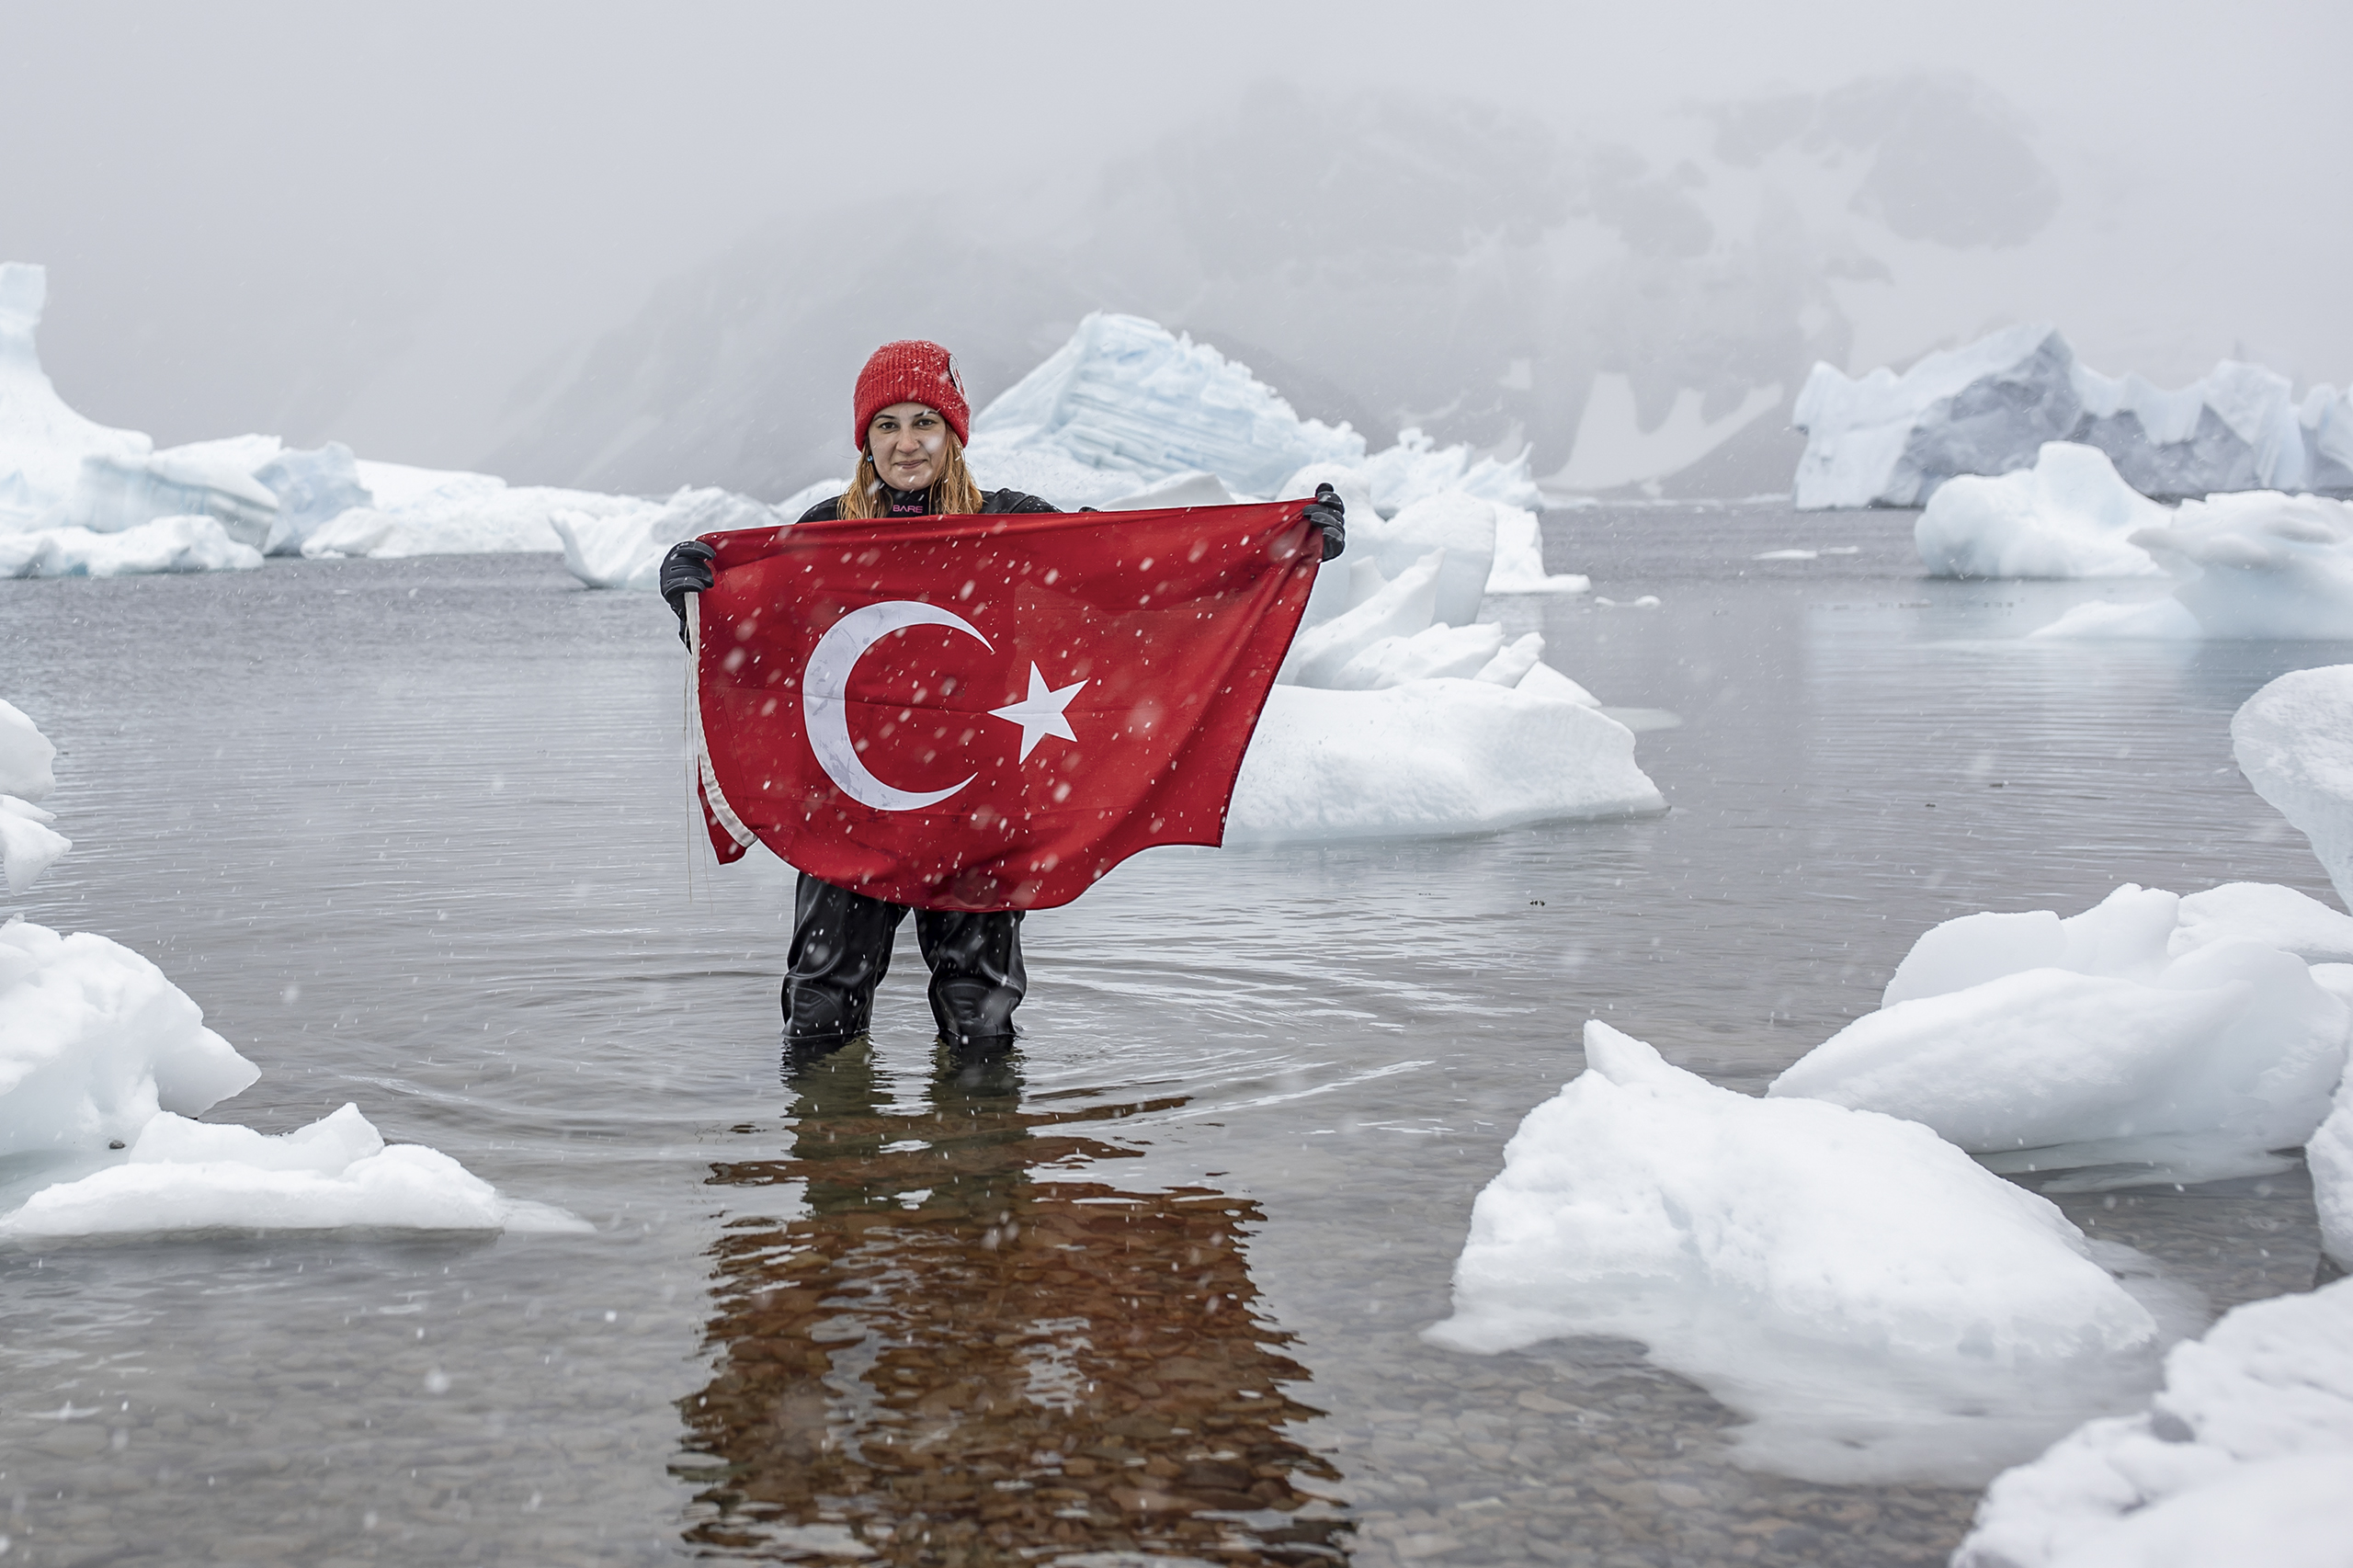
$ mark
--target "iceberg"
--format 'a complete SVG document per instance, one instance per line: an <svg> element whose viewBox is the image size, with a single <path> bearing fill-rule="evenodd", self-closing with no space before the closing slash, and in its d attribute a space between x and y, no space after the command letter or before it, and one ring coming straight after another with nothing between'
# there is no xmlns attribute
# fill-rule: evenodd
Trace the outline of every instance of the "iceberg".
<svg viewBox="0 0 2353 1568"><path fill-rule="evenodd" d="M1642 1340L1654 1362L1696 1381L1750 1423L1733 1435L1741 1462L1822 1482L1978 1480L2034 1452L2088 1415L2129 1408L2144 1399L2178 1301L2152 1280L2135 1297L2112 1272L2148 1274L2123 1248L2097 1248L2046 1199L1988 1173L1917 1123L1812 1099L1746 1097L1670 1065L1651 1047L1595 1020L1585 1027L1586 1072L1526 1116L1505 1150L1503 1169L1478 1196L1453 1280L1454 1314L1426 1333L1438 1345L1489 1355L1568 1335L1612 1335Z"/></svg>
<svg viewBox="0 0 2353 1568"><path fill-rule="evenodd" d="M2353 490L2353 403L2329 387L2313 387L2300 403L2288 379L2257 366L2225 360L2188 387L2164 391L2135 375L2109 378L2080 363L2063 335L2045 324L2008 328L1964 347L1928 354L1900 376L1883 366L1856 379L1824 362L1814 365L1792 409L1791 423L1808 435L1794 483L1798 508L1923 506L1944 483L1959 475L2000 475L2030 466L2044 442L2087 444L2108 454L2125 483L2146 496L2180 497L2245 490Z"/></svg>
<svg viewBox="0 0 2353 1568"><path fill-rule="evenodd" d="M561 542L566 569L590 587L657 591L661 562L673 544L710 532L779 526L798 515L781 513L752 499L716 489L683 488L664 504L643 504L637 509L599 517L574 509L551 512L550 523Z"/></svg>
<svg viewBox="0 0 2353 1568"><path fill-rule="evenodd" d="M2270 682L2245 702L2233 716L2231 733L2235 760L2256 792L2306 836L2345 904L2353 909L2353 665L2341 665L2291 672Z"/></svg>
<svg viewBox="0 0 2353 1568"><path fill-rule="evenodd" d="M2132 531L2126 540L2177 581L2170 597L2140 604L2083 603L2029 636L2057 639L2353 639L2353 504L2315 496L2257 491L2183 502L2164 523Z"/></svg>
<svg viewBox="0 0 2353 1568"><path fill-rule="evenodd" d="M2072 1170L2050 1189L2076 1190L2266 1174L2289 1167L2278 1152L2302 1144L2322 1122L2345 1066L2349 1010L2299 955L2265 943L2288 900L2247 897L2242 883L2206 896L2185 931L2180 897L2127 883L2093 909L2064 920L2049 912L1975 915L1943 923L1922 937L1889 981L1881 1009L1857 1020L1783 1072L1768 1091L1894 1115L1924 1125L1999 1172ZM2252 931L2234 928L2234 916L2247 915Z"/></svg>
<svg viewBox="0 0 2353 1568"><path fill-rule="evenodd" d="M546 1205L506 1199L448 1155L422 1145L389 1145L352 1103L287 1135L269 1136L242 1126L204 1124L165 1111L143 1123L122 1163L37 1190L23 1205L0 1217L0 1237L39 1238L217 1230L296 1230L353 1227L585 1233L594 1228L576 1217Z"/></svg>
<svg viewBox="0 0 2353 1568"><path fill-rule="evenodd" d="M2140 1415L2092 1420L2038 1457L1994 1480L1953 1562L1954 1568L2175 1568L2196 1564L2259 1563L2268 1568L2324 1568L2344 1562L2353 1533L2353 1280L2321 1290L2240 1305L2200 1338L2175 1346L2165 1359L2164 1385Z"/></svg>
<svg viewBox="0 0 2353 1568"><path fill-rule="evenodd" d="M2323 1254L2339 1274L2353 1273L2353 1073L2348 1073L2339 1085L2330 1114L2306 1144L2306 1162L2313 1182ZM2344 981L2353 984L2353 973L2347 973Z"/></svg>
<svg viewBox="0 0 2353 1568"><path fill-rule="evenodd" d="M1094 470L1128 475L1126 489L1189 471L1211 472L1236 494L1268 495L1283 479L1312 461L1362 462L1365 441L1345 424L1336 428L1298 417L1288 402L1216 350L1139 317L1097 312L1086 317L1067 344L984 407L972 425L975 472L988 471L992 453L1011 449L1048 449Z"/></svg>
<svg viewBox="0 0 2353 1568"><path fill-rule="evenodd" d="M46 299L46 269L37 265L0 262L0 533L32 525L66 498L74 487L85 458L141 459L152 450L152 440L142 433L103 427L74 411L59 397L39 362L36 336Z"/></svg>
<svg viewBox="0 0 2353 1568"><path fill-rule="evenodd" d="M17 533L0 533L0 578L93 577L256 569L264 563L261 551L233 539L216 518L207 516L165 517L109 534L79 528L43 528Z"/></svg>
<svg viewBox="0 0 2353 1568"><path fill-rule="evenodd" d="M386 559L438 554L506 552L560 552L564 545L552 522L559 511L603 520L641 512L651 505L643 499L545 486L512 486L495 476L456 471L439 471L361 460L355 466L374 505L346 511L313 530L298 548L306 559L360 557Z"/></svg>
<svg viewBox="0 0 2353 1568"><path fill-rule="evenodd" d="M25 892L72 847L71 840L52 829L56 817L37 803L55 787L51 765L56 750L28 716L5 700L0 700L0 878L12 894Z"/></svg>
<svg viewBox="0 0 2353 1568"><path fill-rule="evenodd" d="M272 491L257 481L235 453L183 447L135 458L99 453L84 458L74 490L41 520L43 528L85 529L100 534L119 533L165 517L199 517L212 518L227 537L246 548L258 549L268 543L278 521L278 502Z"/></svg>
<svg viewBox="0 0 2353 1568"><path fill-rule="evenodd" d="M264 548L268 554L299 554L301 545L319 528L347 511L374 505L374 495L359 479L355 454L341 443L330 442L314 450L281 449L256 467L252 476L274 494L278 504L277 517Z"/></svg>
<svg viewBox="0 0 2353 1568"><path fill-rule="evenodd" d="M2171 512L2123 483L2108 455L2095 448L2066 442L2043 443L2033 467L1997 476L1958 475L1937 488L1915 526L1915 541L1923 564L1931 576L2070 579L2161 575L2162 570L2147 551L2130 540L2137 530L2165 526Z"/></svg>

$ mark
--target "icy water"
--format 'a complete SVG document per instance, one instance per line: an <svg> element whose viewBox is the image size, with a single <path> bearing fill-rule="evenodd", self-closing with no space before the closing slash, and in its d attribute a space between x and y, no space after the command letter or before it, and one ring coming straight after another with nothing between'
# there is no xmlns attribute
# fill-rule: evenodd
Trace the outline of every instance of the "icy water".
<svg viewBox="0 0 2353 1568"><path fill-rule="evenodd" d="M1805 517L1756 506L1552 514L1550 564L1593 574L1597 597L1505 607L1605 702L1680 714L1637 754L1673 805L1666 816L1441 841L1145 856L1073 907L1031 916L1025 1047L993 1067L937 1061L910 937L884 990L874 1045L780 1083L775 1050L789 875L771 860L714 869L689 817L680 744L681 656L658 602L581 590L544 556L305 564L208 578L0 584L0 688L62 744L55 807L78 846L25 905L36 920L108 934L153 957L264 1073L212 1115L282 1131L353 1099L391 1137L440 1147L512 1196L562 1204L597 1225L582 1236L219 1235L0 1251L0 1532L14 1563L654 1562L692 1558L926 1562L1280 1562L1872 1564L1940 1562L1966 1528L1972 1488L1802 1484L1732 1465L1723 1408L1621 1342L1567 1343L1486 1359L1428 1347L1472 1202L1520 1116L1579 1070L1578 1026L1598 1015L1716 1080L1749 1090L1861 1011L1927 924L1980 908L2083 908L2125 880L2186 891L2239 878L2327 892L2312 855L2232 767L2228 714L2273 675L2348 656L2343 645L2049 646L2016 638L2085 597L2148 590L1921 581L1904 513ZM2080 1222L2154 1256L2213 1308L2310 1285L2317 1256L2308 1189L2290 1180L2066 1200Z"/></svg>

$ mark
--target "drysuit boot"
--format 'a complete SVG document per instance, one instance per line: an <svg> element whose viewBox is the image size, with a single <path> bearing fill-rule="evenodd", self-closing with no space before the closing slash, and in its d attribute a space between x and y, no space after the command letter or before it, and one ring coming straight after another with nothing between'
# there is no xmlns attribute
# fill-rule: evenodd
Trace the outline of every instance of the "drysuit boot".
<svg viewBox="0 0 2353 1568"><path fill-rule="evenodd" d="M794 926L782 998L787 1051L805 1059L869 1031L873 994L887 971L894 934L910 909L800 874L796 890ZM951 1044L983 1049L1007 1047L1016 1036L1011 1016L1027 990L1019 943L1020 912L915 911L919 949L930 971L929 1001L939 1034Z"/></svg>

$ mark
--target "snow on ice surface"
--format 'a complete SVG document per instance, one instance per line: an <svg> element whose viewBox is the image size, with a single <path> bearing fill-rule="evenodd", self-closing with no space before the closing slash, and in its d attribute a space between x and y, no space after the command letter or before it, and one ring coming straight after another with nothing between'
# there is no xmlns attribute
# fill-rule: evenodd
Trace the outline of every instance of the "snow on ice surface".
<svg viewBox="0 0 2353 1568"><path fill-rule="evenodd" d="M256 569L264 563L261 551L231 538L219 521L209 515L160 517L117 532L102 533L80 528L44 528L16 533L0 533L0 578L95 577Z"/></svg>
<svg viewBox="0 0 2353 1568"><path fill-rule="evenodd" d="M713 488L682 488L665 503L643 503L635 510L600 517L568 509L551 514L551 524L563 545L564 566L590 587L657 591L661 562L673 544L710 532L777 526L799 515L781 513L752 499Z"/></svg>
<svg viewBox="0 0 2353 1568"><path fill-rule="evenodd" d="M40 1237L223 1229L291 1230L355 1227L576 1232L593 1229L582 1220L544 1205L506 1199L449 1156L421 1145L389 1145L352 1103L327 1117L288 1134L270 1136L242 1126L204 1124L165 1112L145 1122L123 1162L80 1178L46 1187L0 1221L0 1236Z"/></svg>
<svg viewBox="0 0 2353 1568"><path fill-rule="evenodd" d="M2041 446L2035 466L1995 477L1959 475L1938 488L1915 526L1915 546L1929 575L1949 577L2069 578L2161 575L2156 561L2127 537L2138 529L2165 526L2171 513L2122 483L2107 455L2094 448L2051 441Z"/></svg>
<svg viewBox="0 0 2353 1568"><path fill-rule="evenodd" d="M2353 664L2294 671L2269 683L2244 703L2233 717L2231 731L2235 760L2255 790L2307 837L2342 901L2353 909Z"/></svg>
<svg viewBox="0 0 2353 1568"><path fill-rule="evenodd" d="M2174 1346L2165 1361L2165 1385L2143 1414L2091 1421L2040 1456L1996 1478L1979 1508L1972 1530L1953 1558L1954 1568L2200 1568L2225 1563L2262 1564L2264 1568L2342 1568L2353 1552L2353 1286L2343 1280L2321 1290L2241 1305L2200 1338Z"/></svg>
<svg viewBox="0 0 2353 1568"><path fill-rule="evenodd" d="M46 269L35 265L0 262L0 533L32 524L72 492L85 456L142 457L153 449L144 434L99 426L63 403L41 369L35 340L46 297Z"/></svg>
<svg viewBox="0 0 2353 1568"><path fill-rule="evenodd" d="M2306 1145L2306 1160L2313 1182L2324 1252L2338 1268L2353 1274L2353 1073L2348 1073L2339 1085L2331 1113Z"/></svg>
<svg viewBox="0 0 2353 1568"><path fill-rule="evenodd" d="M1212 472L1235 493L1264 496L1302 466L1316 461L1363 462L1365 443L1352 429L1299 418L1286 401L1215 349L1170 334L1143 318L1099 312L1086 316L1068 343L983 409L972 425L975 472L988 472L987 454L1008 449L1048 449L1096 470L1131 476L1123 491L1188 471Z"/></svg>
<svg viewBox="0 0 2353 1568"><path fill-rule="evenodd" d="M2128 539L2177 580L2172 597L2142 604L2086 603L2029 635L2060 639L2353 639L2353 505L2326 498L2258 491L2184 502L2163 525L2137 529Z"/></svg>
<svg viewBox="0 0 2353 1568"><path fill-rule="evenodd" d="M1943 923L1922 937L1888 983L1881 1010L1859 1018L1782 1073L1768 1092L1887 1113L1923 1124L1999 1171L2089 1168L2051 1185L2059 1190L2205 1180L2283 1170L2288 1162L2269 1152L2302 1144L2322 1120L2345 1064L2349 1011L2298 956L2232 930L2233 912L2252 913L2251 930L2272 935L2285 901L2208 897L2179 946L2181 898L2127 883L2094 909L2063 921L2050 912L1975 915Z"/></svg>
<svg viewBox="0 0 2353 1568"><path fill-rule="evenodd" d="M85 932L65 936L20 918L0 927L0 1154L104 1152L110 1142L129 1142L161 1110L196 1115L256 1082L259 1070L203 1023L201 1010L147 959L105 937Z"/></svg>
<svg viewBox="0 0 2353 1568"><path fill-rule="evenodd" d="M1505 1151L1503 1169L1479 1195L1454 1278L1454 1315L1427 1333L1438 1344L1490 1354L1568 1335L1638 1338L1658 1364L1693 1379L1751 1422L1733 1439L1745 1463L1821 1481L1977 1480L2036 1449L2087 1415L2136 1404L2152 1384L2164 1333L2157 1316L2109 1273L2131 1255L2093 1247L2051 1202L1991 1175L1918 1124L1812 1100L1749 1098L1669 1065L1648 1046L1597 1021L1585 1026L1587 1071L1527 1116ZM2148 1288L2171 1320L2180 1304Z"/></svg>
<svg viewBox="0 0 2353 1568"><path fill-rule="evenodd" d="M23 892L72 846L70 839L53 830L54 815L37 804L55 787L51 766L56 750L28 716L6 700L0 700L0 873L10 894Z"/></svg>
<svg viewBox="0 0 2353 1568"><path fill-rule="evenodd" d="M2318 386L2299 404L2288 379L2256 366L2225 360L2185 389L2161 390L2135 375L2109 378L2081 364L2063 335L2047 325L2020 325L1957 349L1929 354L1900 376L1883 366L1857 380L1826 364L1816 364L1794 404L1790 422L1809 435L1794 483L1799 508L1923 505L1944 482L1961 474L1999 475L2029 466L2043 442L2082 442L2108 453L2126 483L2143 494L2184 496L2232 491L2353 488L2353 401Z"/></svg>
<svg viewBox="0 0 2353 1568"><path fill-rule="evenodd" d="M1596 710L1540 687L1534 693L1477 679L1420 679L1378 690L1346 691L1276 686L1242 765L1228 816L1226 844L1472 833L1541 821L1630 814L1664 810L1663 798L1633 761L1633 733Z"/></svg>

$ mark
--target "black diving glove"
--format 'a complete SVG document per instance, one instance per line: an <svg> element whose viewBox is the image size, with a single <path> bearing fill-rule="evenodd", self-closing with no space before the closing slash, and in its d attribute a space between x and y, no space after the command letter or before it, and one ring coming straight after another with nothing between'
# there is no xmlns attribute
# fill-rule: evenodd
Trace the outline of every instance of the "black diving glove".
<svg viewBox="0 0 2353 1568"><path fill-rule="evenodd" d="M710 563L716 552L711 546L695 539L674 545L664 559L659 576L659 590L678 619L680 642L687 642L685 595L710 590L715 582Z"/></svg>
<svg viewBox="0 0 2353 1568"><path fill-rule="evenodd" d="M1302 517L1307 523L1321 529L1323 538L1322 561L1328 562L1340 556L1346 547L1345 503L1332 485L1327 483L1318 485L1313 498L1303 510Z"/></svg>

